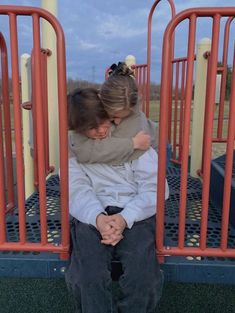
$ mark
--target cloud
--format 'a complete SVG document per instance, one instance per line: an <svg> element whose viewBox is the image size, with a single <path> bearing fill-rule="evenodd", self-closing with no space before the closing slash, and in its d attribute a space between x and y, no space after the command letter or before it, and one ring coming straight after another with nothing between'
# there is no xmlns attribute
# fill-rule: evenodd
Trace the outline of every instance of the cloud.
<svg viewBox="0 0 235 313"><path fill-rule="evenodd" d="M136 10L135 19L132 17L132 12L128 12L124 15L110 14L106 14L105 19L99 19L98 23L97 34L105 38L115 38L119 39L124 38L130 38L139 36L145 34L147 30L147 24L142 22L147 19L147 9L142 10Z"/></svg>
<svg viewBox="0 0 235 313"><path fill-rule="evenodd" d="M130 24L124 25L115 20L114 21L110 19L110 20L103 22L101 26L100 24L98 30L99 35L106 37L113 38L130 38L141 35L146 33L146 28L143 29L133 28Z"/></svg>
<svg viewBox="0 0 235 313"><path fill-rule="evenodd" d="M92 43L88 41L82 40L81 39L78 43L78 48L85 51L90 50L97 49L98 47L97 45Z"/></svg>
<svg viewBox="0 0 235 313"><path fill-rule="evenodd" d="M146 0L142 1L130 0L88 0L84 1L70 0L58 0L58 18L64 30L66 39L66 47L67 69L68 76L84 79L91 79L94 75L93 69L95 65L95 77L98 82L103 81L105 68L112 63L120 61L124 59L126 55L131 54L135 55L138 63L142 64L146 62L147 36L147 28L149 12L155 0ZM159 72L161 58L162 40L164 31L171 17L171 11L168 1L160 1L157 6L153 16L152 31L152 72ZM234 0L206 0L187 0L176 0L175 3L177 13L190 7L221 6L234 6ZM17 18L19 34L19 51L30 53L31 49L31 22L24 22L24 17ZM188 27L187 22L182 24L177 31L177 42L175 52L175 56L184 56L187 51L187 31ZM42 0L2 0L1 4L40 6ZM211 28L201 19L197 34L197 42L200 37L210 36ZM8 17L1 15L1 28L9 47L9 28ZM234 36L234 26L231 29L231 35ZM223 20L221 24L225 24Z"/></svg>

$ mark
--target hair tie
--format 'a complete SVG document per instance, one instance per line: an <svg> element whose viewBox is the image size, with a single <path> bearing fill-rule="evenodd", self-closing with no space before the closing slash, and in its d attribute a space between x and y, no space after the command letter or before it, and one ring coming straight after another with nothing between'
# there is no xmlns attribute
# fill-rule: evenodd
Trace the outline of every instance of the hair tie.
<svg viewBox="0 0 235 313"><path fill-rule="evenodd" d="M111 71L110 76L128 76L133 77L134 75L134 71L127 66L125 62L118 62L118 65L114 64L112 64L111 68L110 66Z"/></svg>

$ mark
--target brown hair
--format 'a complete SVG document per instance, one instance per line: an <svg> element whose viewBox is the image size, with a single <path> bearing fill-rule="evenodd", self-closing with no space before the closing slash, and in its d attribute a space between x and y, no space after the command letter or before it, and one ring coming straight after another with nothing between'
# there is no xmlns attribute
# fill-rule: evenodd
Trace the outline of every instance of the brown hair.
<svg viewBox="0 0 235 313"><path fill-rule="evenodd" d="M82 89L78 88L71 92L68 96L68 126L70 130L74 130L78 132L83 132L89 129L93 128L97 128L101 123L109 118L107 112L105 111L98 94L97 90L93 88L86 88Z"/></svg>
<svg viewBox="0 0 235 313"><path fill-rule="evenodd" d="M111 112L116 112L125 109L129 109L133 107L137 104L138 100L138 88L133 75L133 71L124 63L119 63L119 64L102 86L100 92L100 97L106 111L110 113Z"/></svg>

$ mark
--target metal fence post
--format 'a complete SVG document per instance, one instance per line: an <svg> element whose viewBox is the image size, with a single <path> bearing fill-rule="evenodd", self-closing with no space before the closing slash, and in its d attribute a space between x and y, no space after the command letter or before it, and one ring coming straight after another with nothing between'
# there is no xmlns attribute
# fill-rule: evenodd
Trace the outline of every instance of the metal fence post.
<svg viewBox="0 0 235 313"><path fill-rule="evenodd" d="M35 191L34 184L33 159L31 154L32 138L32 133L33 133L31 125L32 121L31 110L24 110L23 108L22 112L23 134L24 167L25 175L25 197L27 198ZM29 54L23 54L21 57L21 85L22 99L22 103L27 102L31 100L31 58Z"/></svg>
<svg viewBox="0 0 235 313"><path fill-rule="evenodd" d="M58 136L59 132L58 106L58 99L57 95L58 91L57 78L57 68L56 61L57 63L56 46L56 38L54 30L48 22L44 20L42 24L42 45L44 49L49 49L53 53L48 57L47 64L47 69L48 91L48 116L50 121L49 126L49 141L50 161L50 165L55 166L55 172L57 172L59 167L59 140ZM57 17L57 0L51 0L49 1L45 0L41 0L42 7Z"/></svg>
<svg viewBox="0 0 235 313"><path fill-rule="evenodd" d="M194 99L193 106L192 129L192 136L191 157L190 174L194 177L198 177L197 170L201 168L202 154L203 138L204 124L205 102L206 88L207 72L208 60L204 58L204 53L211 50L211 40L208 38L204 38L200 40L197 48L196 63L196 74L195 78Z"/></svg>

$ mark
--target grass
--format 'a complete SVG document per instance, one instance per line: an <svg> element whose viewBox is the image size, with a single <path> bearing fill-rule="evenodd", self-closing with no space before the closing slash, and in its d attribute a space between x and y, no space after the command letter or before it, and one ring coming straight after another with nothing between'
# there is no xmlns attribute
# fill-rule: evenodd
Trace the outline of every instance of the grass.
<svg viewBox="0 0 235 313"><path fill-rule="evenodd" d="M155 121L159 121L160 107L160 101L150 101L150 118ZM213 143L212 146L212 158L214 158L224 154L226 151L226 143ZM227 136L228 125L229 109L229 102L225 100L224 111L224 119L223 124L222 135L225 139ZM214 138L217 137L218 117L219 109L219 105L215 106L214 115L213 136ZM180 129L179 116L180 116L179 107L178 107L178 111L177 116L178 120L177 129L177 143L179 140L179 127ZM172 129L172 135L174 132L173 128L174 126L173 121L174 113L174 109L173 107L172 116L172 121L171 125ZM191 128L192 124L190 127L190 146L191 144ZM192 120L192 116L193 112L191 112L191 122ZM234 144L234 149L235 147L235 142ZM180 102L179 102L178 106L179 106Z"/></svg>

